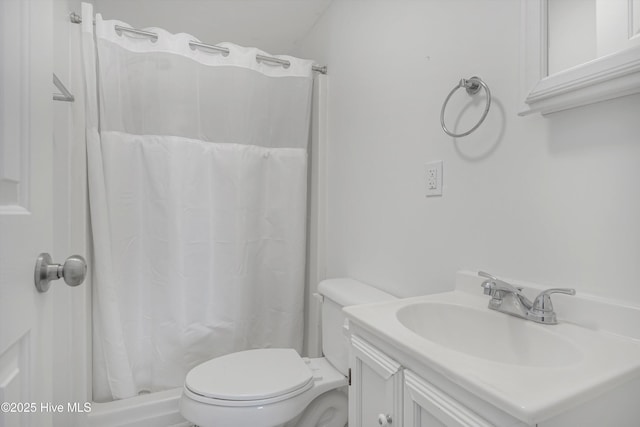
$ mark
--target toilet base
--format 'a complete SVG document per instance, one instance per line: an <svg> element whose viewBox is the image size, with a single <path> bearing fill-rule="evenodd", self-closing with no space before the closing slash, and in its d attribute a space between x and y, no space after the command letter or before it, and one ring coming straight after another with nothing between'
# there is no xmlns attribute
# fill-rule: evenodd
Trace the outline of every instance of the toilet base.
<svg viewBox="0 0 640 427"><path fill-rule="evenodd" d="M347 424L348 418L348 405L347 392L342 390L332 390L319 396L310 403L305 409L301 415L292 422L286 424L286 427L315 427L319 426L326 427L343 427Z"/></svg>

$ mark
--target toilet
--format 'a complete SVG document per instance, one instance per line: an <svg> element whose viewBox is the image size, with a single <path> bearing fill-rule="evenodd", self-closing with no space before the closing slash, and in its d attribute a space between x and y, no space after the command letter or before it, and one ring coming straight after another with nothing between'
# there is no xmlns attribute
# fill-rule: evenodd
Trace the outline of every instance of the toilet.
<svg viewBox="0 0 640 427"><path fill-rule="evenodd" d="M186 377L180 402L180 412L184 418L200 427L274 427L278 426L297 427L344 427L347 422L348 410L346 390L348 369L348 339L344 332L345 317L341 309L346 306L384 301L396 298L384 292L352 279L331 279L320 282L317 290L322 297L322 347L325 358L302 358L294 349L280 348L255 349L237 352L212 359L193 368Z"/></svg>

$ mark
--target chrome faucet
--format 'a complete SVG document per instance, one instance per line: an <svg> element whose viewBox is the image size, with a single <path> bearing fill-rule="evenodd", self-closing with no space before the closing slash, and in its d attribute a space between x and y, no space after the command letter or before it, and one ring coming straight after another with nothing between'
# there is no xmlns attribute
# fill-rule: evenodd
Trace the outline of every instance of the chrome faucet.
<svg viewBox="0 0 640 427"><path fill-rule="evenodd" d="M550 294L555 293L562 293L570 295L575 295L575 289L570 289L554 288L543 291L531 302L522 292L522 288L516 287L485 272L479 271L478 276L488 279L480 284L484 290L484 294L491 296L488 307L495 310L511 315L544 324L557 324L557 318L551 301Z"/></svg>

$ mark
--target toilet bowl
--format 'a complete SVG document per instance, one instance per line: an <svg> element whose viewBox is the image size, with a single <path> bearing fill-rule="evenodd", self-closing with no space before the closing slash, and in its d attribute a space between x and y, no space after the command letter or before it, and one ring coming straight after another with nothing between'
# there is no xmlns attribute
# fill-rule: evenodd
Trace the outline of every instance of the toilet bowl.
<svg viewBox="0 0 640 427"><path fill-rule="evenodd" d="M342 307L359 303L376 302L395 298L390 295L351 279L332 279L321 282L318 289L323 297L322 313L323 349L326 358L301 358L295 349L277 348L246 350L215 358L196 366L187 374L180 403L180 411L184 418L201 427L274 427L279 426L294 427L344 427L347 422L347 366L348 342L343 333L344 318Z"/></svg>

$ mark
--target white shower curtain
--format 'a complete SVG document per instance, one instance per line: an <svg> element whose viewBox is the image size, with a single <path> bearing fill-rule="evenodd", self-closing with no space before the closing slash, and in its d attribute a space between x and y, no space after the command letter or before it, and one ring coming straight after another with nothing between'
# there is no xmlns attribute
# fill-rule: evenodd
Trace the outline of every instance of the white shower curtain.
<svg viewBox="0 0 640 427"><path fill-rule="evenodd" d="M256 62L258 50L225 43L229 56L188 46L193 37L152 28L158 40L116 31L115 26L128 24L96 17L94 34L92 5L83 4L83 46L87 91L87 133L91 218L94 246L93 282L94 358L93 392L95 401L115 399L181 386L188 369L210 358L242 349L265 347L292 347L300 350L302 343L306 216L307 156L312 78L311 61L281 56L291 62L291 67Z"/></svg>

